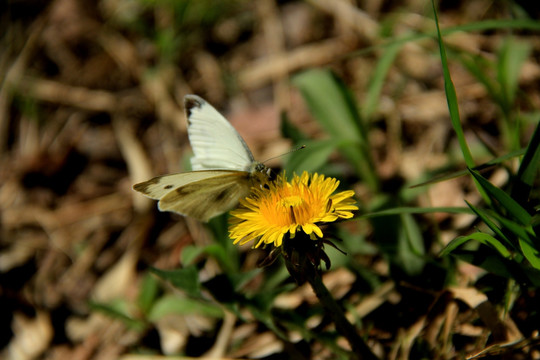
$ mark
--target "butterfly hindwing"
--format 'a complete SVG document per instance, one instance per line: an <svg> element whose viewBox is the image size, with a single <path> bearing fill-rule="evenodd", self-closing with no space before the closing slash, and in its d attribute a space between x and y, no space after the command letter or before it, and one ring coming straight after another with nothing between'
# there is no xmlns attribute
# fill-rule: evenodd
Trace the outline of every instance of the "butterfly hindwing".
<svg viewBox="0 0 540 360"><path fill-rule="evenodd" d="M218 170L208 170L204 171L197 171L182 173L171 174L155 177L149 180L134 185L133 189L154 200L159 200L168 193L177 188L186 185L186 184L214 177L224 174L224 171Z"/></svg>
<svg viewBox="0 0 540 360"><path fill-rule="evenodd" d="M172 211L183 215L187 215L201 220L206 221L213 217L221 214L237 205L239 199L248 195L251 187L251 181L249 173L245 172L228 172L230 173L211 177L201 181L196 181L176 188L165 195L159 201L158 206L161 211Z"/></svg>

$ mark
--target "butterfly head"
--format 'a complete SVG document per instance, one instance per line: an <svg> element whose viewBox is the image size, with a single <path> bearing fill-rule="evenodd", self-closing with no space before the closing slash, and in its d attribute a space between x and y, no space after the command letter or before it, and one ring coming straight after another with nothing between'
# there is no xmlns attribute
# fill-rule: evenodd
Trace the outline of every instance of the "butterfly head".
<svg viewBox="0 0 540 360"><path fill-rule="evenodd" d="M271 180L271 169L267 167L267 166L260 162L254 161L248 170L249 174L250 172L250 177L256 182L263 184Z"/></svg>

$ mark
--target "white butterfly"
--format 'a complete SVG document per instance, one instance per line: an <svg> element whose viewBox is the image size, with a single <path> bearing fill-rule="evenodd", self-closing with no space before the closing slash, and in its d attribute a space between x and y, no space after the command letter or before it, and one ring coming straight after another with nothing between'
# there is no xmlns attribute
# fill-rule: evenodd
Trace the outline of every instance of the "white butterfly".
<svg viewBox="0 0 540 360"><path fill-rule="evenodd" d="M191 160L193 171L189 172L159 176L144 182L133 185L133 189L152 199L159 200L158 207L160 211L170 211L189 216L206 221L235 207L238 203L239 199L248 196L252 187L261 186L269 178L269 169L262 163L255 161L251 152L242 138L227 120L213 107L197 95L185 95L184 102L188 125L188 135L194 154Z"/></svg>

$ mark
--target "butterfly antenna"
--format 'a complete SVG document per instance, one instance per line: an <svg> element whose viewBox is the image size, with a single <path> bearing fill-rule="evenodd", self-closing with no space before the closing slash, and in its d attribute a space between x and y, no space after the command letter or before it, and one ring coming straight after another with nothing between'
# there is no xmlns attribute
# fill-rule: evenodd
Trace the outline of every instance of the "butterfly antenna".
<svg viewBox="0 0 540 360"><path fill-rule="evenodd" d="M302 145L298 147L280 155L273 157L269 158L262 162L263 163L265 163L271 160L285 156L289 154L297 151L306 148L306 145Z"/></svg>

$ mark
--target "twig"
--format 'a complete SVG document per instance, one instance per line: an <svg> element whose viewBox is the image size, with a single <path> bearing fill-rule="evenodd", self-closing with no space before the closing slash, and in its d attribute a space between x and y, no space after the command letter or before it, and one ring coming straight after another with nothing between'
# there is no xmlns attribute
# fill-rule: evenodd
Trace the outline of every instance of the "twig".
<svg viewBox="0 0 540 360"><path fill-rule="evenodd" d="M240 87L244 89L256 89L268 83L285 72L290 73L298 70L304 68L327 64L345 54L353 50L350 46L344 43L338 38L334 38L311 45L307 45L290 51L286 54L269 56L255 62L244 70L238 72L238 82Z"/></svg>

